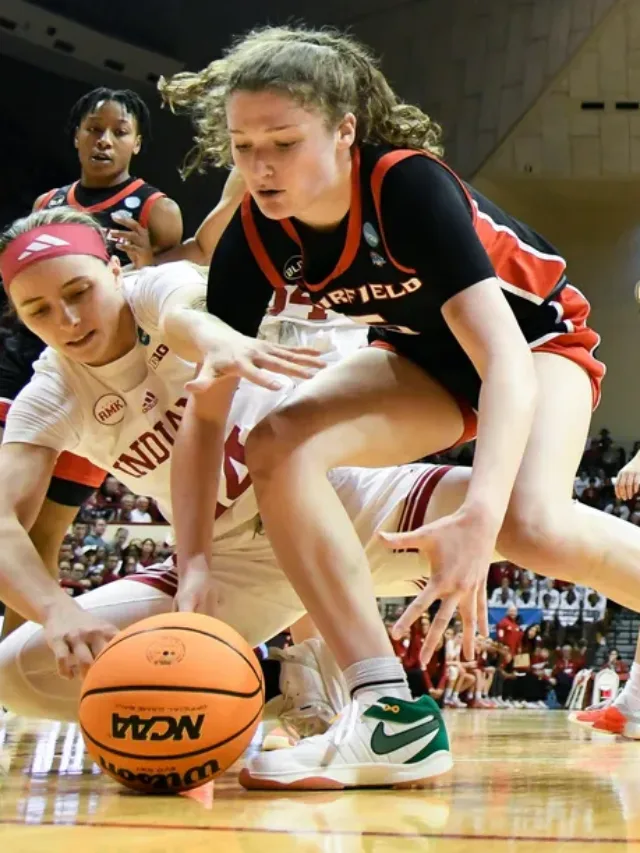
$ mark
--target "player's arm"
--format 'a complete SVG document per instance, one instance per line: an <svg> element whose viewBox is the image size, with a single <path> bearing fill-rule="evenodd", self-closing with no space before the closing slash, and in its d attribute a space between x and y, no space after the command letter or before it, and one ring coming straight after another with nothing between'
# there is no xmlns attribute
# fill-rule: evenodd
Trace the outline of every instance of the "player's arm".
<svg viewBox="0 0 640 853"><path fill-rule="evenodd" d="M12 443L0 445L0 540L2 544L0 551L0 584L3 602L27 619L44 623L55 605L68 605L68 597L48 572L29 537L28 532L40 511L58 454L50 448L27 444Z"/></svg>
<svg viewBox="0 0 640 853"><path fill-rule="evenodd" d="M476 449L469 487L461 512L476 519L494 541L501 527L531 428L535 404L537 383L532 354L502 291L491 262L475 230L469 204L460 185L440 164L423 157L414 157L393 168L390 173L402 169L401 179L389 183L391 210L401 207L405 212L400 218L406 232L393 235L400 248L398 256L407 258L428 290L437 294L445 321L473 364L482 380ZM384 210L386 177L382 188Z"/></svg>
<svg viewBox="0 0 640 853"><path fill-rule="evenodd" d="M188 260L199 265L208 266L211 262L214 252L222 234L229 224L235 213L246 190L244 180L237 170L233 169L225 183L221 197L217 205L205 218L196 231L195 236L184 241L170 250L155 254L152 263L156 265L178 260Z"/></svg>
<svg viewBox="0 0 640 853"><path fill-rule="evenodd" d="M65 407L64 390L35 379L19 395L9 411L0 454L0 586L3 602L24 617L42 624L49 644L56 658L60 675L71 676L86 671L95 656L116 633L114 627L84 611L61 589L56 579L49 574L28 533L40 511L60 448L56 443L64 441L65 430L73 429L62 414L52 418L50 404L56 400L59 412ZM45 423L48 410L50 420Z"/></svg>
<svg viewBox="0 0 640 853"><path fill-rule="evenodd" d="M149 215L147 225L150 243L155 257L159 254L179 246L183 233L183 221L180 207L175 201L167 197L163 197L154 202Z"/></svg>

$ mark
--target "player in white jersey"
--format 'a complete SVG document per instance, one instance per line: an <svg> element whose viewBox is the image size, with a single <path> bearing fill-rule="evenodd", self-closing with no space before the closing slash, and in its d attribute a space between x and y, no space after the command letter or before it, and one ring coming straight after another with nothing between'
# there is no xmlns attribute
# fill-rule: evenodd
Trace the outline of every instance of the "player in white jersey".
<svg viewBox="0 0 640 853"><path fill-rule="evenodd" d="M59 209L37 212L8 228L0 242L0 267L4 283L21 320L48 345L31 382L23 389L7 422L0 458L3 546L0 569L4 602L22 614L45 625L60 661L85 666L113 632L112 627L88 622L53 580L43 578L41 563L24 534L42 501L55 459L63 450L72 450L99 465L98 459L126 484L138 489L144 477L146 493L154 496L169 516L169 457L185 399L184 385L194 376L194 364L211 343L224 349L231 339L220 323L190 306L201 302L204 290L201 275L186 263L151 269L123 280L117 259L110 259L97 223L85 214ZM281 387L269 370L305 376L322 361L263 341L248 340L247 357L237 364L240 373L269 388ZM255 514L243 495L219 526L220 535ZM253 424L260 415L269 393L257 398Z"/></svg>

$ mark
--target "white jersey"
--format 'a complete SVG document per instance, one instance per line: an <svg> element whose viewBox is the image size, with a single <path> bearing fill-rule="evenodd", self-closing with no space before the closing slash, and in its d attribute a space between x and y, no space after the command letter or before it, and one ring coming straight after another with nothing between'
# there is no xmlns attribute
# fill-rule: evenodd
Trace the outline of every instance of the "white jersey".
<svg viewBox="0 0 640 853"><path fill-rule="evenodd" d="M154 497L166 518L171 521L170 484L170 463L173 446L186 403L184 384L194 376L195 366L176 356L163 341L158 326L164 300L181 288L202 284L201 274L188 263L182 262L145 269L123 280L123 292L138 325L138 338L135 348L116 361L97 369L76 363L48 347L36 363L33 378L15 399L7 419L4 441L34 444L81 455L113 475L135 493ZM224 462L217 505L216 539L241 526L257 516L257 507L244 459L244 442L250 430L294 388L292 382L282 391L274 392L241 382L235 395L227 425Z"/></svg>

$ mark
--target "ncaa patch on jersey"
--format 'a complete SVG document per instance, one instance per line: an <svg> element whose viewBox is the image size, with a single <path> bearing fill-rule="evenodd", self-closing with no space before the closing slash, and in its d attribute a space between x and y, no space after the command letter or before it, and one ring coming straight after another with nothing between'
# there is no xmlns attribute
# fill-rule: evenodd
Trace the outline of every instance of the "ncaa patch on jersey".
<svg viewBox="0 0 640 853"><path fill-rule="evenodd" d="M288 259L283 269L283 276L288 282L292 282L302 279L302 274L303 260L301 255L295 255Z"/></svg>
<svg viewBox="0 0 640 853"><path fill-rule="evenodd" d="M365 222L363 226L363 235L367 243L370 247L375 248L379 245L380 241L379 235L373 225L369 222Z"/></svg>
<svg viewBox="0 0 640 853"><path fill-rule="evenodd" d="M107 394L99 398L94 405L93 413L96 420L101 424L108 426L116 425L124 419L126 404L124 398L116 394Z"/></svg>
<svg viewBox="0 0 640 853"><path fill-rule="evenodd" d="M130 196L124 199L124 203L125 207L131 210L134 210L140 207L141 201L139 197L135 196Z"/></svg>

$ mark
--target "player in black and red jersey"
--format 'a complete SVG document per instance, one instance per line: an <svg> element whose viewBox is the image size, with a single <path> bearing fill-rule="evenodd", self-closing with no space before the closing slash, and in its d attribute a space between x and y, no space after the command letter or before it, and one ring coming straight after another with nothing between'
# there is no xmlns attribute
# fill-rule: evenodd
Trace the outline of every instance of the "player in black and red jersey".
<svg viewBox="0 0 640 853"><path fill-rule="evenodd" d="M588 513L571 503L572 485L605 368L593 355L599 338L586 324L590 306L568 280L565 261L555 248L469 187L442 162L438 127L417 108L401 103L364 47L338 33L272 28L253 32L200 74L181 75L164 85L164 96L176 106L195 109L200 161L235 162L250 192L216 248L210 270L208 311L242 333L227 350L211 354L180 432L181 468L193 496L194 480L209 481L202 461L220 439L222 415L197 432L191 416L205 412L209 376L225 377L232 396L236 375L246 375L262 358L253 339L273 291L295 276L312 301L369 325L372 346L316 376L254 430L247 443L247 463L253 476L264 524L279 560L334 654L360 707L340 720L339 731L279 756L255 759L247 772L247 784L302 787L401 783L439 773L437 740L425 720L437 711L410 702L407 686L375 606L362 549L325 476L332 466L393 464L436 452L478 433L473 475L466 500L452 515L409 536L387 537L392 547L421 547L435 566L431 582L398 623L400 631L434 600L442 600L422 653L427 659L458 603L465 624L465 652L471 658L477 617L486 634L486 572L499 530L501 554L520 565L551 570L560 578L576 560L587 567L595 585L609 562L629 570L640 557L640 533L604 514ZM187 503L177 504L178 553L196 555ZM195 589L199 578L183 558L180 584Z"/></svg>
<svg viewBox="0 0 640 853"><path fill-rule="evenodd" d="M130 175L131 161L150 134L149 110L143 100L132 91L97 88L80 98L70 112L68 127L71 139L78 152L80 179L67 186L52 189L35 199L34 210L69 206L92 213L110 235L109 248L125 264L132 262L136 265L146 246L155 252L166 250L180 243L182 235L182 218L178 205L144 180ZM78 508L103 481L104 472L85 460L64 452L59 459L41 512L31 530L31 537L46 565L56 574L58 552L61 541ZM0 436L11 403L32 376L32 366L45 345L14 318L5 332L0 351ZM8 611L3 624L3 637L11 632L23 619Z"/></svg>

